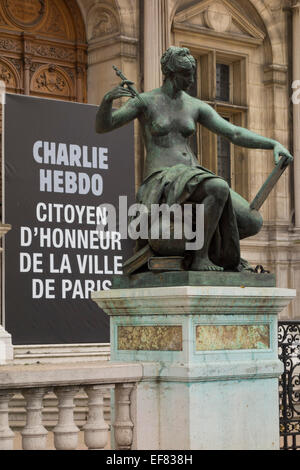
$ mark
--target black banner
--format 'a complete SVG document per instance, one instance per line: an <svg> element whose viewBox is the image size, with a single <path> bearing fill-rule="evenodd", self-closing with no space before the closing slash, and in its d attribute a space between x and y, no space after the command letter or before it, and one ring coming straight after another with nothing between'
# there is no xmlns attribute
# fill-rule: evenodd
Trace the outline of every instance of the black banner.
<svg viewBox="0 0 300 470"><path fill-rule="evenodd" d="M61 344L72 343L109 342L109 319L90 298L91 291L110 288L112 275L122 273L122 261L131 256L133 243L128 240L121 240L117 230L104 235L99 233L99 223L102 228L106 222L104 210L99 205L108 203L114 205L118 217L119 196L128 196L128 206L134 202L134 148L133 123L105 135L96 134L94 128L97 106L14 95L6 95L4 122L4 205L5 223L12 224L12 229L5 237L4 277L5 281L4 306L6 330L12 334L13 344Z"/></svg>

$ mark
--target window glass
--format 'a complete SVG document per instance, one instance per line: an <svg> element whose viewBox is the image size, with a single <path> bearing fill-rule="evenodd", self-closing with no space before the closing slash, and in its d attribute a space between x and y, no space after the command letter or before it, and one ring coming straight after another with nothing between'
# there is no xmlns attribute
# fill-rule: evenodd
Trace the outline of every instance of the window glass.
<svg viewBox="0 0 300 470"><path fill-rule="evenodd" d="M216 66L216 99L219 100L226 102L229 102L230 96L230 84L229 80L230 74L230 70L229 65L228 65L217 63Z"/></svg>

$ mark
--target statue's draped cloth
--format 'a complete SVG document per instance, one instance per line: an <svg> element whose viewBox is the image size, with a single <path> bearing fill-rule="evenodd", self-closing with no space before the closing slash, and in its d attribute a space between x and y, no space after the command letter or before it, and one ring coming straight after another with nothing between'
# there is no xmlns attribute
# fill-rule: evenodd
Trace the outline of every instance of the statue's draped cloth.
<svg viewBox="0 0 300 470"><path fill-rule="evenodd" d="M137 194L137 203L145 205L150 213L151 211L151 204L160 204L165 203L169 205L187 203L190 197L200 183L208 179L220 177L201 166L189 167L183 164L179 164L172 167L167 167L161 168L147 177L140 187ZM234 270L238 268L240 261L240 245L238 228L235 213L233 207L230 192L218 224L212 239L209 250L209 258L216 264L226 269Z"/></svg>

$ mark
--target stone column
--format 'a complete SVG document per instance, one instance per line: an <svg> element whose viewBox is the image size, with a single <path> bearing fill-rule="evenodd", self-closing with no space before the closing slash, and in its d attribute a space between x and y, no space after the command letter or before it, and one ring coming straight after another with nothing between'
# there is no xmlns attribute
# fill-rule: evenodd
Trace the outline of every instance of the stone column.
<svg viewBox="0 0 300 470"><path fill-rule="evenodd" d="M11 335L0 325L0 365L3 364L13 361L13 347L11 339ZM2 238L11 228L11 226L7 224L0 224L0 238ZM0 254L1 254L3 250L0 246ZM1 283L2 285L4 281L1 277ZM3 321L3 318L0 320Z"/></svg>
<svg viewBox="0 0 300 470"><path fill-rule="evenodd" d="M295 227L300 229L300 104L293 103L293 133L294 147L293 151L294 155L294 193L295 215ZM300 80L300 57L299 53L300 33L300 2L298 2L292 7L293 17L293 81Z"/></svg>
<svg viewBox="0 0 300 470"><path fill-rule="evenodd" d="M168 3L164 0L148 0L144 2L144 92L158 87L161 85L162 77L160 63L161 55L168 46Z"/></svg>
<svg viewBox="0 0 300 470"><path fill-rule="evenodd" d="M25 57L24 60L24 94L26 95L30 95L30 69L32 65L32 62L30 58Z"/></svg>

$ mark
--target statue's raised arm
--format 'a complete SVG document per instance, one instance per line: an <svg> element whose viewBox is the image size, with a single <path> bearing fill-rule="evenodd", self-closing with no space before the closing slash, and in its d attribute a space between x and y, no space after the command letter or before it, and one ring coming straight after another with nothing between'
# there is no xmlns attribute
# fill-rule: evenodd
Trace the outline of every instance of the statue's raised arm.
<svg viewBox="0 0 300 470"><path fill-rule="evenodd" d="M105 95L99 108L96 116L95 129L97 133L103 133L111 131L126 124L137 117L145 108L145 104L132 86L134 83L124 78L121 84L116 87ZM112 105L114 100L125 97L135 98L134 100L130 100L118 110L112 111ZM120 70L118 74L121 75Z"/></svg>

